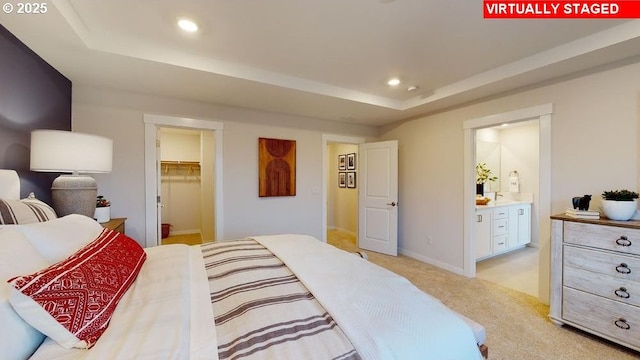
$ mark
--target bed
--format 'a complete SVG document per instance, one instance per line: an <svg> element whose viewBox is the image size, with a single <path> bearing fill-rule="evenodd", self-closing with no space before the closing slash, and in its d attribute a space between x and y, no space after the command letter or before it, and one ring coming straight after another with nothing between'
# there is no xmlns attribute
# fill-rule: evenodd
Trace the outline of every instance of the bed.
<svg viewBox="0 0 640 360"><path fill-rule="evenodd" d="M485 331L483 327L446 307L443 303L416 288L407 280L358 256L335 248L309 236L294 234L259 236L198 246L168 245L142 249L130 238L103 228L92 219L79 215L69 215L58 218L35 199L20 199L16 175L0 170L0 218L5 225L0 225L0 276L6 281L0 282L0 352L7 358L53 359L430 359L472 360L486 358ZM23 205L39 219L25 222L7 215ZM86 302L86 312L74 317L81 302ZM76 282L95 287L70 290Z"/></svg>

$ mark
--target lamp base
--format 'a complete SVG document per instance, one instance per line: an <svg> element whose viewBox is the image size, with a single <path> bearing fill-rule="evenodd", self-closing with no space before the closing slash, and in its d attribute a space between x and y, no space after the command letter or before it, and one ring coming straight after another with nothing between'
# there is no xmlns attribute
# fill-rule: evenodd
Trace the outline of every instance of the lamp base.
<svg viewBox="0 0 640 360"><path fill-rule="evenodd" d="M71 214L81 214L93 218L96 207L97 189L97 183L92 177L84 175L61 175L52 182L52 205L54 209L59 217L65 216Z"/></svg>

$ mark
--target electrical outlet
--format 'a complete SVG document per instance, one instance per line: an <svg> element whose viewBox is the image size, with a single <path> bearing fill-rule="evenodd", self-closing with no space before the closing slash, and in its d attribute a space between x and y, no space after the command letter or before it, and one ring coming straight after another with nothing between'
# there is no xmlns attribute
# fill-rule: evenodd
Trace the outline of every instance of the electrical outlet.
<svg viewBox="0 0 640 360"><path fill-rule="evenodd" d="M427 245L432 245L432 238L429 236L427 236L426 239Z"/></svg>

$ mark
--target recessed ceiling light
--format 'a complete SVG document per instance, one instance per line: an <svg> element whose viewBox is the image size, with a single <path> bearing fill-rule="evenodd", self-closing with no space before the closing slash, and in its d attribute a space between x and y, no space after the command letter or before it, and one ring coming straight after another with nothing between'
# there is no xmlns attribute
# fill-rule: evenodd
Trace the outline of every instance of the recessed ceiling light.
<svg viewBox="0 0 640 360"><path fill-rule="evenodd" d="M407 89L407 91L412 92L416 91L419 87L416 85L412 86L409 86Z"/></svg>
<svg viewBox="0 0 640 360"><path fill-rule="evenodd" d="M190 32L194 32L198 31L198 25L192 20L186 18L182 18L178 20L178 26L185 31Z"/></svg>
<svg viewBox="0 0 640 360"><path fill-rule="evenodd" d="M393 78L388 81L388 85L392 86L396 86L400 84L400 80L397 78Z"/></svg>
<svg viewBox="0 0 640 360"><path fill-rule="evenodd" d="M504 123L500 125L502 126L500 127L506 127L510 125L508 123Z"/></svg>

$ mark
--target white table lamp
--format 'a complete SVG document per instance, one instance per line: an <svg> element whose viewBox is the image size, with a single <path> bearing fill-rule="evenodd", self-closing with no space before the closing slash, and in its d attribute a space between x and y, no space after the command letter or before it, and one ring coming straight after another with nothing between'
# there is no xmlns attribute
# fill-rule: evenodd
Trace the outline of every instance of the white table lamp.
<svg viewBox="0 0 640 360"><path fill-rule="evenodd" d="M91 177L79 173L109 173L112 169L112 162L113 140L95 135L59 130L36 130L31 132L31 146L30 169L34 171L51 172L71 172L73 175L61 175L52 182L52 205L59 217L74 213L93 217L96 208L97 188L97 182Z"/></svg>

